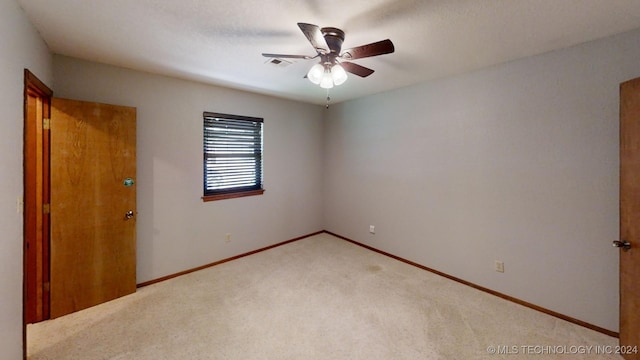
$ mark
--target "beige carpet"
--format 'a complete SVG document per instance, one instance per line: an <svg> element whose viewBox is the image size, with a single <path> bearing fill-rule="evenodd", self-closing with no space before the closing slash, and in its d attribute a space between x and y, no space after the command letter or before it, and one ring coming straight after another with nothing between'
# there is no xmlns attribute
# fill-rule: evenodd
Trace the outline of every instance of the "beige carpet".
<svg viewBox="0 0 640 360"><path fill-rule="evenodd" d="M141 289L135 294L57 319L28 326L28 359L369 359L622 359L616 355L596 354L597 347L615 346L618 340L476 290L365 249L327 234L312 237ZM510 355L490 354L492 345L498 351L510 351ZM548 352L589 352L576 355L561 354L552 355Z"/></svg>

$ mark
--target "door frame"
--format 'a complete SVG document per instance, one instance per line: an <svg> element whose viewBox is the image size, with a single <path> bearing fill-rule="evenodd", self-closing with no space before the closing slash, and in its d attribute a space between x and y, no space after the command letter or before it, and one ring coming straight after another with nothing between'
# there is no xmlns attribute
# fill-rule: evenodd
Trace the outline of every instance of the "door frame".
<svg viewBox="0 0 640 360"><path fill-rule="evenodd" d="M23 147L23 296L23 352L26 359L26 324L44 320L49 318L49 290L47 285L49 281L49 213L44 205L49 203L50 188L49 183L49 173L50 169L49 160L50 153L49 132L44 125L44 120L50 118L50 107L53 91L33 74L28 69L24 69L24 108L23 112L24 124L23 134L24 138Z"/></svg>

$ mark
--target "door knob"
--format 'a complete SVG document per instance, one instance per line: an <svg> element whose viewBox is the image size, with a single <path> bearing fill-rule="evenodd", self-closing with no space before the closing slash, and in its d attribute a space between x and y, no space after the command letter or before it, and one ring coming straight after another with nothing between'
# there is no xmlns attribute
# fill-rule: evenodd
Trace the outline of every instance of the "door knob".
<svg viewBox="0 0 640 360"><path fill-rule="evenodd" d="M627 241L622 240L624 241L615 240L614 242L613 240L613 247L621 248L624 250L622 251L627 251L631 248L631 244Z"/></svg>
<svg viewBox="0 0 640 360"><path fill-rule="evenodd" d="M134 212L131 210L129 210L129 211L125 213L125 220L128 220L133 218L134 216Z"/></svg>

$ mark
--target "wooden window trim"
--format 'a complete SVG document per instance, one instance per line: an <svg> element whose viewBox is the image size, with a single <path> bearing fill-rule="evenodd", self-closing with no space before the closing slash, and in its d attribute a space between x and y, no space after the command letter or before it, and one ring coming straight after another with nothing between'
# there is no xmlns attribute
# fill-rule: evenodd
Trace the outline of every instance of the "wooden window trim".
<svg viewBox="0 0 640 360"><path fill-rule="evenodd" d="M209 195L202 197L203 202L222 200L234 198L251 196L262 195L265 190L260 188L259 190L255 190L229 193L225 194Z"/></svg>

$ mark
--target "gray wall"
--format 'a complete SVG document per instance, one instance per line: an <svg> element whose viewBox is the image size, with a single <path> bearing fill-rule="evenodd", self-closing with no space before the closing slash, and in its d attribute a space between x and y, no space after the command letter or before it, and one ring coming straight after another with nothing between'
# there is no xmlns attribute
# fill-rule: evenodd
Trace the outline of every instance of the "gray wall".
<svg viewBox="0 0 640 360"><path fill-rule="evenodd" d="M56 96L137 107L137 138L138 260L138 282L147 281L304 235L322 230L322 107L274 98L98 64L56 55L53 62ZM211 111L264 118L264 186L266 190L264 195L202 203L202 111ZM225 233L232 233L232 242L225 243Z"/></svg>
<svg viewBox="0 0 640 360"><path fill-rule="evenodd" d="M0 121L0 359L22 359L22 337L23 225L23 215L17 211L17 199L23 195L23 97L24 68L28 68L39 78L51 86L52 77L51 70L51 56L46 46L14 0L0 0L0 107L2 114Z"/></svg>
<svg viewBox="0 0 640 360"><path fill-rule="evenodd" d="M325 130L325 229L477 284L611 330L618 330L618 252L610 246L618 236L618 173L618 121L619 83L640 75L640 30L570 48L470 73L343 103L330 108ZM494 260L504 261L505 273L494 272ZM376 235L368 234L369 224L376 226Z"/></svg>

